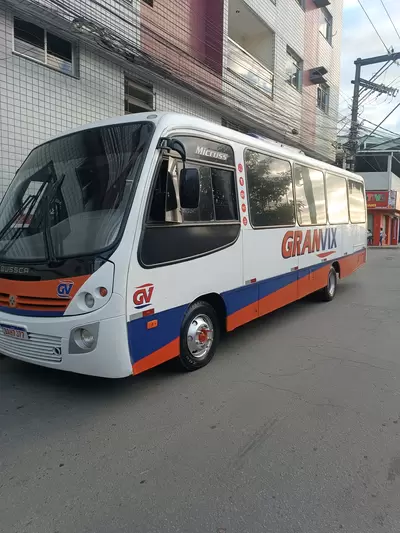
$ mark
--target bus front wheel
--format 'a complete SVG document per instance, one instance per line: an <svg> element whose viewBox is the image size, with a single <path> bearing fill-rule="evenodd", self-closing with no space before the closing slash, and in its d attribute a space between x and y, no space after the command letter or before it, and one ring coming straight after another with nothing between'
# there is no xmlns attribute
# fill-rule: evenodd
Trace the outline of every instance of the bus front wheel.
<svg viewBox="0 0 400 533"><path fill-rule="evenodd" d="M334 267L331 267L329 271L328 276L327 284L320 292L321 300L327 302L332 301L336 294L337 287L338 281L338 275Z"/></svg>
<svg viewBox="0 0 400 533"><path fill-rule="evenodd" d="M180 353L179 360L182 367L187 371L194 371L207 365L214 356L220 336L220 327L218 318L214 309L208 302L202 301L197 301L191 305L187 311L181 327L180 344Z"/></svg>

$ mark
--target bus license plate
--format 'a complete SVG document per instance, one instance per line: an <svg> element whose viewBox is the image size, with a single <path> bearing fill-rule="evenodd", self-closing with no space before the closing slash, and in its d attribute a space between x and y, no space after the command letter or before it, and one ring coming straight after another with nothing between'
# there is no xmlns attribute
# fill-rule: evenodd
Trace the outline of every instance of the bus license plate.
<svg viewBox="0 0 400 533"><path fill-rule="evenodd" d="M28 334L25 328L22 327L12 326L1 324L0 326L3 332L4 336L11 337L16 339L25 340L29 340Z"/></svg>

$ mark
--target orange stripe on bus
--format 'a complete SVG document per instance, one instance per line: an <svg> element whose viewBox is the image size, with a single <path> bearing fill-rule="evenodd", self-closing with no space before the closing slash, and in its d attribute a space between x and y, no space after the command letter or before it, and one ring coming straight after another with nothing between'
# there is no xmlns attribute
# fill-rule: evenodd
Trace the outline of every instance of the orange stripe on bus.
<svg viewBox="0 0 400 533"><path fill-rule="evenodd" d="M292 302L296 301L298 297L297 286L297 280L280 289L266 296L259 300L259 312L260 316L267 314L276 310Z"/></svg>
<svg viewBox="0 0 400 533"><path fill-rule="evenodd" d="M233 313L227 317L227 331L231 331L242 325L251 321L259 316L259 305L257 301Z"/></svg>
<svg viewBox="0 0 400 533"><path fill-rule="evenodd" d="M22 297L47 299L57 299L57 288L60 282L64 280L70 280L73 282L73 286L71 290L70 297L72 298L86 281L90 277L85 275L86 276L68 277L53 280L39 281L31 281L11 280L5 279L0 277L0 293L5 294L16 295Z"/></svg>
<svg viewBox="0 0 400 533"><path fill-rule="evenodd" d="M133 372L135 375L157 366L165 362L178 356L180 352L180 340L178 336L177 338L172 341L166 345L147 356L133 364L132 367Z"/></svg>
<svg viewBox="0 0 400 533"><path fill-rule="evenodd" d="M330 263L325 266L319 267L319 268L302 277L298 281L298 300L312 293L321 289L327 285L328 278L328 274L330 269Z"/></svg>
<svg viewBox="0 0 400 533"><path fill-rule="evenodd" d="M346 257L342 258L338 261L340 266L340 277L343 278L348 276L352 274L356 270L362 266L366 261L366 252L365 250L351 255Z"/></svg>

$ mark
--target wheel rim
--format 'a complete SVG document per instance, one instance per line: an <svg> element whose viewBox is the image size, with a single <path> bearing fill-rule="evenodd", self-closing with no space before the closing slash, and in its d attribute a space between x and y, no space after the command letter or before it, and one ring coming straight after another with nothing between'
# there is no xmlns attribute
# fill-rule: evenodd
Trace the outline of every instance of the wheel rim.
<svg viewBox="0 0 400 533"><path fill-rule="evenodd" d="M333 296L335 292L336 286L336 281L337 281L336 277L336 273L331 271L329 275L328 284L328 292L330 296Z"/></svg>
<svg viewBox="0 0 400 533"><path fill-rule="evenodd" d="M212 321L207 315L199 315L193 318L189 326L187 334L187 346L192 356L197 359L204 359L208 354L212 346L214 337L214 330Z"/></svg>

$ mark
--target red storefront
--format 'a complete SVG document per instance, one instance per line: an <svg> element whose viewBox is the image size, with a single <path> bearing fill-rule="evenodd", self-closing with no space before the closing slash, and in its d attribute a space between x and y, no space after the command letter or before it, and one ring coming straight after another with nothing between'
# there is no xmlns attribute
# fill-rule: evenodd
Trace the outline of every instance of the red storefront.
<svg viewBox="0 0 400 533"><path fill-rule="evenodd" d="M373 237L372 245L378 246L381 227L386 235L382 245L397 245L399 241L399 231L400 227L399 223L400 215L400 192L387 191L366 191L367 200L368 222L368 229L372 231Z"/></svg>

